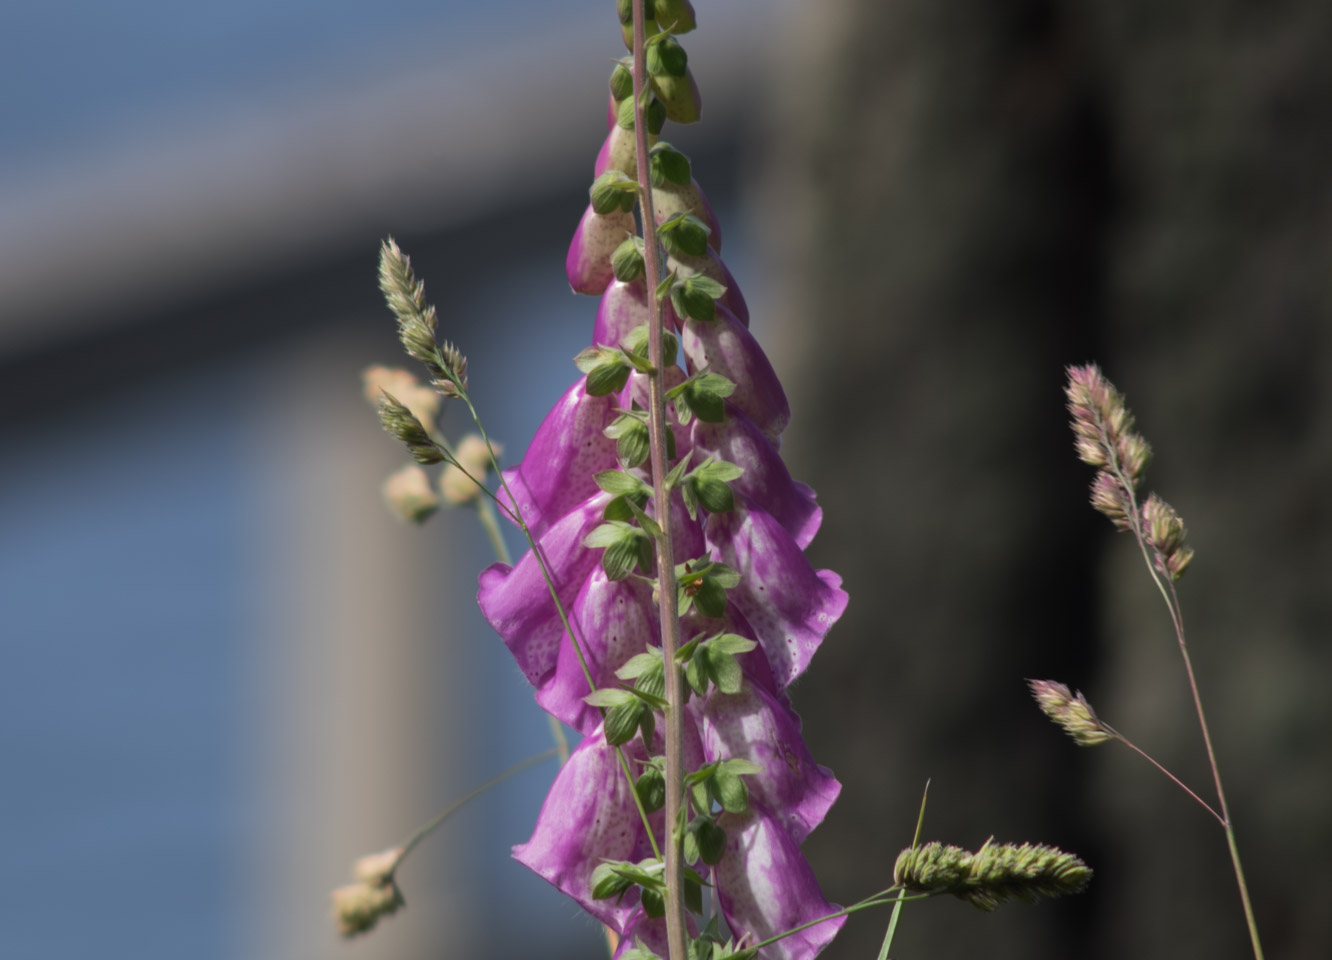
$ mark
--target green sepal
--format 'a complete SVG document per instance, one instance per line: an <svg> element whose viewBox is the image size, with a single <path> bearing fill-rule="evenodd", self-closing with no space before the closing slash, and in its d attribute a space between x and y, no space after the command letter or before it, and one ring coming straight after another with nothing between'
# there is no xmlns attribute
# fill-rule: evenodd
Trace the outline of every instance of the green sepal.
<svg viewBox="0 0 1332 960"><path fill-rule="evenodd" d="M677 40L669 33L660 33L645 42L645 65L650 76L657 77L666 76L681 77L685 75L688 62L687 53Z"/></svg>
<svg viewBox="0 0 1332 960"><path fill-rule="evenodd" d="M615 496L622 496L633 497L641 495L649 495L651 490L646 483L637 477L619 470L609 470L600 472L594 475L594 480L600 489Z"/></svg>
<svg viewBox="0 0 1332 960"><path fill-rule="evenodd" d="M683 888L685 908L697 915L701 914L703 909L702 900L702 889L703 881L694 871L686 869Z"/></svg>
<svg viewBox="0 0 1332 960"><path fill-rule="evenodd" d="M634 236L628 238L619 245L612 254L611 263L615 277L625 283L631 283L644 273L644 251L643 242L640 237Z"/></svg>
<svg viewBox="0 0 1332 960"><path fill-rule="evenodd" d="M647 651L636 655L629 660L616 671L616 676L623 680L633 680L653 669L660 669L662 662L662 654L659 647L649 647Z"/></svg>
<svg viewBox="0 0 1332 960"><path fill-rule="evenodd" d="M709 639L708 644L712 649L732 655L746 653L755 649L758 645L755 641L737 634L722 634Z"/></svg>
<svg viewBox="0 0 1332 960"><path fill-rule="evenodd" d="M640 776L635 784L635 790L646 812L651 813L663 808L665 804L665 778L663 772L655 766L649 765Z"/></svg>
<svg viewBox="0 0 1332 960"><path fill-rule="evenodd" d="M728 462L710 458L685 477L681 488L685 504L691 519L697 519L697 508L700 504L711 513L730 512L734 507L734 497L728 482L743 476L744 469Z"/></svg>
<svg viewBox="0 0 1332 960"><path fill-rule="evenodd" d="M696 833L692 821L681 838L681 854L685 863L691 865L699 861L701 854Z"/></svg>
<svg viewBox="0 0 1332 960"><path fill-rule="evenodd" d="M649 324L642 324L632 330L622 338L620 345L623 350L632 357L637 356L644 359L649 358ZM678 339L673 332L663 329L662 335L663 349L663 364L669 367L675 360L679 348Z"/></svg>
<svg viewBox="0 0 1332 960"><path fill-rule="evenodd" d="M629 500L634 500L641 508L649 498L645 495L635 497L617 496L608 501L602 512L602 519L606 521L617 521L626 522L633 519L634 514L629 505Z"/></svg>
<svg viewBox="0 0 1332 960"><path fill-rule="evenodd" d="M632 866L623 862L607 862L598 865L594 870L591 879L591 890L593 899L606 899L623 896L635 883L621 872L620 867Z"/></svg>
<svg viewBox="0 0 1332 960"><path fill-rule="evenodd" d="M672 304L678 316L682 318L686 317L703 322L712 322L716 316L716 300L724 295L727 288L711 278L700 275L695 275L678 282L671 290Z"/></svg>
<svg viewBox="0 0 1332 960"><path fill-rule="evenodd" d="M641 902L645 913L649 918L658 919L665 915L665 898L663 893L655 889L644 888L641 893Z"/></svg>
<svg viewBox="0 0 1332 960"><path fill-rule="evenodd" d="M648 131L653 136L659 135L667 118L667 109L650 86L644 89L645 104L643 110ZM634 107L634 98L628 97L617 105L617 124L625 130L635 130ZM669 78L665 78L665 82L672 82Z"/></svg>
<svg viewBox="0 0 1332 960"><path fill-rule="evenodd" d="M712 796L709 787L709 778L694 784L690 787L690 795L695 810L702 814L711 814Z"/></svg>
<svg viewBox="0 0 1332 960"><path fill-rule="evenodd" d="M665 141L660 141L649 150L649 164L651 181L654 187L662 187L668 182L683 186L688 186L692 178L691 164L687 156Z"/></svg>
<svg viewBox="0 0 1332 960"><path fill-rule="evenodd" d="M675 402L677 420L682 425L687 425L695 415L702 421L712 423L722 422L725 415L724 399L734 393L735 384L724 376L714 373L696 373L666 393L666 399Z"/></svg>
<svg viewBox="0 0 1332 960"><path fill-rule="evenodd" d="M646 462L650 454L650 438L645 413L641 411L624 411L602 432L606 437L617 441L617 455L622 464L629 468L636 468ZM668 430L668 447L674 437Z"/></svg>
<svg viewBox="0 0 1332 960"><path fill-rule="evenodd" d="M667 491L671 490L678 486L684 473L687 469L692 457L693 451L689 450L686 454L670 471L664 479L664 486Z"/></svg>
<svg viewBox="0 0 1332 960"><path fill-rule="evenodd" d="M604 346L594 346L585 349L575 356L574 363L578 369L587 375L586 390L589 396L601 396L620 391L627 382L632 368L628 356L618 349Z"/></svg>
<svg viewBox="0 0 1332 960"><path fill-rule="evenodd" d="M582 700L591 706L605 709L609 709L639 701L629 689L614 687L601 687L584 696Z"/></svg>
<svg viewBox="0 0 1332 960"><path fill-rule="evenodd" d="M706 252L711 229L695 215L682 212L673 215L659 225L657 236L668 253L674 256L703 256Z"/></svg>
<svg viewBox="0 0 1332 960"><path fill-rule="evenodd" d="M697 824L695 831L700 858L706 865L713 866L720 862L726 851L726 831L710 818L698 817L691 826Z"/></svg>
<svg viewBox="0 0 1332 960"><path fill-rule="evenodd" d="M639 945L635 945L617 954L620 960L663 960L659 956L648 949Z"/></svg>
<svg viewBox="0 0 1332 960"><path fill-rule="evenodd" d="M609 82L610 93L613 99L618 102L629 98L632 94L633 81L631 69L632 59L627 57L618 61L612 72Z"/></svg>
<svg viewBox="0 0 1332 960"><path fill-rule="evenodd" d="M647 6L653 9L652 17L664 28L677 35L687 33L696 28L696 20L692 5L684 0L656 0L656 2Z"/></svg>
<svg viewBox="0 0 1332 960"><path fill-rule="evenodd" d="M617 13L622 24L629 25L633 24L633 11L632 0L617 0ZM650 20L655 19L657 3L653 0L644 0L645 19ZM684 32L682 29L676 32Z"/></svg>
<svg viewBox="0 0 1332 960"><path fill-rule="evenodd" d="M726 694L736 694L740 692L743 680L743 673L736 659L731 655L719 650L709 648L707 656L709 672L718 690Z"/></svg>
<svg viewBox="0 0 1332 960"><path fill-rule="evenodd" d="M644 532L624 521L615 520L603 523L588 534L583 541L584 546L603 549L602 566L609 580L621 580L627 577L643 556L641 546L646 546L649 560L651 556L651 544ZM626 497L624 503L631 506L633 502Z"/></svg>
<svg viewBox="0 0 1332 960"><path fill-rule="evenodd" d="M726 603L725 591L739 584L740 574L723 564L710 562L703 557L691 564L687 563L677 566L678 599L679 613L682 617L694 604L707 616L717 618L723 615Z"/></svg>
<svg viewBox="0 0 1332 960"><path fill-rule="evenodd" d="M589 191L592 209L599 215L606 215L616 211L628 212L632 210L637 198L638 184L619 170L613 169L605 172L594 181Z"/></svg>
<svg viewBox="0 0 1332 960"><path fill-rule="evenodd" d="M728 812L737 814L745 812L748 808L748 789L741 777L730 770L724 764L719 767L713 779L716 796L723 809Z"/></svg>
<svg viewBox="0 0 1332 960"><path fill-rule="evenodd" d="M656 538L660 538L663 533L662 529L655 519L646 514L643 510L635 505L631 499L627 502L641 528L649 537Z"/></svg>

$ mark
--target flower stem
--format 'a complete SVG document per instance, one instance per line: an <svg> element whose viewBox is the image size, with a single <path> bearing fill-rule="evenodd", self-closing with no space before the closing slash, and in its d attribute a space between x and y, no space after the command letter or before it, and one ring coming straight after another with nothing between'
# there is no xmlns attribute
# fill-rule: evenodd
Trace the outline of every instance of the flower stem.
<svg viewBox="0 0 1332 960"><path fill-rule="evenodd" d="M513 776L558 754L557 748L552 748L521 761L465 794L419 829L403 844L388 874L391 875L413 850L417 846L431 833L472 800Z"/></svg>
<svg viewBox="0 0 1332 960"><path fill-rule="evenodd" d="M1132 482L1121 466L1104 425L1102 425L1102 444L1110 453L1109 467L1127 493L1130 509L1127 514L1131 530L1139 546L1150 576L1161 594L1169 613L1185 668L1208 759L1213 777L1220 809L1219 820L1225 832L1252 946L1255 960L1264 960L1255 917L1240 859L1233 826L1196 678L1187 647L1182 611L1173 579L1163 580L1154 560L1155 548L1148 543Z"/></svg>
<svg viewBox="0 0 1332 960"><path fill-rule="evenodd" d="M685 921L681 845L678 838L684 798L683 741L683 702L680 672L675 660L680 631L671 526L671 507L664 481L669 468L667 457L662 313L656 290L661 276L649 167L648 138L642 98L646 84L645 53L645 0L633 0L633 88L637 171L642 226L649 325L649 360L653 368L649 375L649 435L654 497L661 533L656 539L656 550L661 642L665 673L665 693L668 705L665 711L665 838L666 924L669 960L687 960L689 943Z"/></svg>

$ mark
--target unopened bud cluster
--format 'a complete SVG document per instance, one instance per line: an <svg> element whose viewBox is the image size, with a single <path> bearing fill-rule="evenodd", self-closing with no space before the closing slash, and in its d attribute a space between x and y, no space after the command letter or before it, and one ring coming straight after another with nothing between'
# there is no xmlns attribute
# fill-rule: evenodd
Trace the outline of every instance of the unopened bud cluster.
<svg viewBox="0 0 1332 960"><path fill-rule="evenodd" d="M1099 470L1091 486L1090 500L1093 508L1109 518L1120 531L1134 531L1154 552L1156 570L1177 581L1192 559L1193 551L1184 544L1184 526L1176 511L1153 494L1139 508L1137 496L1152 450L1144 438L1133 431L1134 419L1119 391L1109 382L1095 365L1067 368L1066 398L1079 459Z"/></svg>
<svg viewBox="0 0 1332 960"><path fill-rule="evenodd" d="M1031 903L1042 897L1049 898L1078 893L1085 889L1092 876L1092 870L1077 856L1046 845L1034 844L987 843L975 854L957 846L932 842L903 850L894 866L894 882L908 891L922 893L950 893L988 912L1010 899Z"/></svg>
<svg viewBox="0 0 1332 960"><path fill-rule="evenodd" d="M373 929L380 917L392 915L404 902L393 878L393 872L401 858L402 848L396 848L362 858L355 864L354 871L357 881L335 889L332 894L333 913L338 932L345 937L352 937Z"/></svg>

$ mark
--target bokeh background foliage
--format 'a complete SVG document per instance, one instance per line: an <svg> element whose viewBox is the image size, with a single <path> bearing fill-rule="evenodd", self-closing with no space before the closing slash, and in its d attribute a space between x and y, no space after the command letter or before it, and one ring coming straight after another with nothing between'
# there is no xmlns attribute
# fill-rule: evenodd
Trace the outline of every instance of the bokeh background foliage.
<svg viewBox="0 0 1332 960"><path fill-rule="evenodd" d="M467 514L440 515L424 533L394 525L376 491L400 457L359 397L359 369L398 357L391 320L376 299L373 255L382 234L399 237L472 364L473 386L492 429L516 456L585 346L595 304L568 294L560 265L600 143L604 81L620 42L606 2L551 17L541 4L240 2L195 10L152 0L106 5L13 4L0 31L0 531L0 755L7 764L0 912L14 956L252 957L509 955L538 946L554 956L595 956L598 933L506 855L529 831L550 771L525 773L403 867L408 909L361 944L335 943L324 898L355 856L391 843L470 786L545 745L544 724L503 652L471 609L472 577L487 549ZM699 3L700 28L687 45L704 97L704 123L677 135L726 226L728 259L793 400L785 453L827 510L813 559L842 573L853 601L796 697L813 751L844 780L844 797L806 847L831 897L849 902L883 883L912 830L923 781L933 777L926 835L976 847L987 837L1042 840L1080 851L1098 871L1089 895L989 916L941 901L908 910L894 951L903 956L1245 956L1247 948L1220 831L1126 750L1079 751L1029 703L1023 679L1048 676L1082 689L1105 717L1201 788L1207 774L1166 618L1129 544L1083 503L1089 471L1074 460L1060 397L1063 364L1097 360L1125 392L1158 456L1147 482L1183 513L1198 557L1180 587L1269 957L1324 957L1332 882L1316 866L1332 840L1328 697L1332 452L1332 243L1331 8L1321 2L834 1ZM828 957L870 956L883 928L852 921Z"/></svg>

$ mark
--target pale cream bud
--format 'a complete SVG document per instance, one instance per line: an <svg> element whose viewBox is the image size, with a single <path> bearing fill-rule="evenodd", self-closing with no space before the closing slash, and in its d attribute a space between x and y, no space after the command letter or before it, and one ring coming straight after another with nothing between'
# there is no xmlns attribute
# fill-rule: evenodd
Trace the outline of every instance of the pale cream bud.
<svg viewBox="0 0 1332 960"><path fill-rule="evenodd" d="M339 933L346 938L371 930L376 924L380 916L393 914L403 902L397 888L390 882L373 886L362 881L337 888L332 892L333 917Z"/></svg>
<svg viewBox="0 0 1332 960"><path fill-rule="evenodd" d="M383 486L383 497L394 514L402 520L420 524L440 508L441 504L424 470L416 464L408 464L388 477Z"/></svg>
<svg viewBox="0 0 1332 960"><path fill-rule="evenodd" d="M403 848L396 847L359 858L354 865L353 874L363 883L373 886L383 885L390 880L403 854Z"/></svg>
<svg viewBox="0 0 1332 960"><path fill-rule="evenodd" d="M472 478L483 480L491 466L491 457L485 441L478 434L467 434L454 449L455 456L462 469L452 463L445 466L440 479L440 490L444 501L453 505L462 505L477 499L482 493ZM502 447L492 442L491 446L497 459L502 452Z"/></svg>

